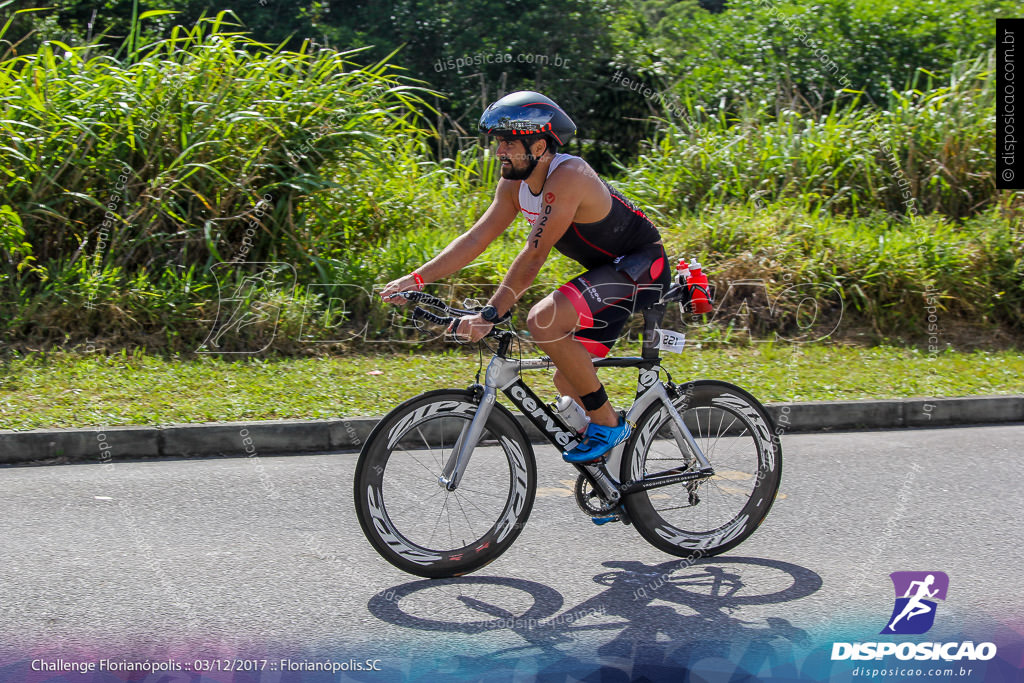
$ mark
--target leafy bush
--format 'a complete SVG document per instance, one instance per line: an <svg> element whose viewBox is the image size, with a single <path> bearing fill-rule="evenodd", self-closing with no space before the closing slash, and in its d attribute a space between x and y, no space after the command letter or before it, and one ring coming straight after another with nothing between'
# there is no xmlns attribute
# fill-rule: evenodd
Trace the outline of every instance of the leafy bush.
<svg viewBox="0 0 1024 683"><path fill-rule="evenodd" d="M946 86L922 77L921 89L889 93L889 108L859 107L852 103L820 117L790 109L768 118L762 111L748 111L736 116L707 116L696 106L689 110L688 124L669 126L623 173L625 187L667 217L718 203L796 201L808 209L855 215L883 210L898 214L926 214L937 212L957 219L982 211L998 200L991 135L995 109L994 61L991 51L985 56L956 64Z"/></svg>
<svg viewBox="0 0 1024 683"><path fill-rule="evenodd" d="M338 158L366 165L390 163L389 147L394 139L421 138L418 93L427 92L397 77L386 63L362 67L353 62L356 52L274 50L244 36L226 32L224 13L187 31L176 27L169 37L118 60L85 47L48 42L36 53L0 61L0 162L3 197L3 317L25 333L39 327L38 309L62 304L119 307L114 291L135 283L143 300L154 298L148 292L171 271L198 267L203 272L219 261L264 259L309 264L312 258L296 235L303 231L301 202L335 186L331 173ZM61 315L42 326L68 330ZM96 316L87 310L83 328Z"/></svg>
<svg viewBox="0 0 1024 683"><path fill-rule="evenodd" d="M639 0L615 15L619 68L629 69L661 90L671 91L681 101L716 112L720 110L735 113L751 103L773 114L787 109L824 114L839 100L848 102L861 92L860 103L885 106L890 91L910 88L921 69L946 79L953 64L989 48L995 41L995 17L1015 15L1020 4L1009 0L928 0L916 3L880 0L761 0L727 5L724 12L712 13L696 10L696 3Z"/></svg>
<svg viewBox="0 0 1024 683"><path fill-rule="evenodd" d="M212 352L273 347L295 353L322 339L376 341L399 325L367 290L420 265L475 221L491 200L497 169L489 150L470 144L439 159L436 133L423 120L428 92L384 62L360 67L361 53L270 47L230 31L222 15L139 49L134 29L123 58L50 40L36 52L0 61L0 189L0 340L41 345L95 341L191 351L205 343ZM1024 328L1019 194L995 192L990 134L994 108L991 55L954 64L945 80L923 76L906 91L889 91L888 108L835 103L821 115L800 107L772 111L768 105L711 113L692 99L675 125L666 125L634 163L620 166L618 185L657 219L674 254L700 254L717 282L758 277L772 298L794 285L820 285L831 316L844 301L847 324L872 325L877 335L922 332L926 285L957 320L1019 331ZM521 246L523 224L510 230L441 294L456 298L481 295L497 282ZM804 324L799 306L766 301L760 331L787 334ZM545 283L561 283L579 271L574 263L555 255L539 278ZM258 315L234 321L227 299L258 305ZM520 303L521 311L550 290L538 285Z"/></svg>

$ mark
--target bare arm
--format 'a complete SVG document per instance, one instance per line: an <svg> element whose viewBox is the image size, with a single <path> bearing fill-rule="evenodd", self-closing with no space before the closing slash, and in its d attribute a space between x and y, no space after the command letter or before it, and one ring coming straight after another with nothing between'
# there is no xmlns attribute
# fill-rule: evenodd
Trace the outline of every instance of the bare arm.
<svg viewBox="0 0 1024 683"><path fill-rule="evenodd" d="M574 183L568 173L559 173L557 169L546 181L540 214L528 236L526 245L513 262L498 290L488 303L496 308L499 315L506 314L534 281L554 245L565 233L572 223L583 196L583 190L578 183ZM471 341L477 341L482 338L494 327L478 314L461 318L457 321L456 334Z"/></svg>
<svg viewBox="0 0 1024 683"><path fill-rule="evenodd" d="M518 211L515 193L518 187L516 183L503 179L498 183L492 203L470 230L456 238L436 256L416 271L423 278L424 282L433 282L444 278L458 271L470 263L482 253L500 234L506 230L515 218ZM404 291L416 288L416 282L411 274L390 282L381 292L381 296L385 298L398 291Z"/></svg>
<svg viewBox="0 0 1024 683"><path fill-rule="evenodd" d="M546 184L540 213L527 239L527 243L513 262L498 290L489 302L502 315L513 308L516 302L533 283L555 244L565 233L571 225L582 198L580 185L571 182L567 174L555 173L551 175Z"/></svg>

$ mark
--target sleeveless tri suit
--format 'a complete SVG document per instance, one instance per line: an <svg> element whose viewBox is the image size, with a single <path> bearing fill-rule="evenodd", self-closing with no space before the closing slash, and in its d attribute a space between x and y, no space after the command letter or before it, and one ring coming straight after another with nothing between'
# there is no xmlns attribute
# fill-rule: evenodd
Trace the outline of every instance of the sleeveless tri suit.
<svg viewBox="0 0 1024 683"><path fill-rule="evenodd" d="M612 208L602 220L591 223L573 223L554 246L556 250L587 268L586 272L572 279L558 290L570 300L579 314L581 327L574 336L593 354L600 357L607 355L630 315L656 302L672 281L658 230L643 212L602 179L611 194ZM518 197L522 213L532 226L541 212L543 191L535 196L525 181L521 181ZM559 152L549 166L548 175L564 162L577 157Z"/></svg>

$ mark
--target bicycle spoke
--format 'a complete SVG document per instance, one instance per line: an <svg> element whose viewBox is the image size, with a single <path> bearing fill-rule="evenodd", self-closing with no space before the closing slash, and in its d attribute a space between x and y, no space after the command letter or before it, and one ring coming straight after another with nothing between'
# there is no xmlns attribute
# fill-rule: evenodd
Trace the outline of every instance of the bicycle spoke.
<svg viewBox="0 0 1024 683"><path fill-rule="evenodd" d="M469 498L465 498L465 502L473 506L477 510L482 513L487 514L487 513ZM458 491L455 492L457 500L461 501L462 499L458 497Z"/></svg>
<svg viewBox="0 0 1024 683"><path fill-rule="evenodd" d="M445 445L445 440L444 436L445 432L445 427L447 423L447 420L442 420L440 428L441 441L440 446L440 450L442 457L445 457L445 453L447 452ZM443 471L443 464L439 462L439 466ZM454 442L453 445L454 448Z"/></svg>
<svg viewBox="0 0 1024 683"><path fill-rule="evenodd" d="M665 508L653 508L659 512L665 512L673 510L690 508L695 506L689 505L683 505L679 506Z"/></svg>
<svg viewBox="0 0 1024 683"><path fill-rule="evenodd" d="M435 454L429 443L426 439L421 430L419 425L417 425L416 430L424 444L427 448L431 456L440 470L442 467L440 461ZM443 420L442 423L443 426Z"/></svg>
<svg viewBox="0 0 1024 683"><path fill-rule="evenodd" d="M728 488L724 488L715 481L710 479L708 482L709 485L714 487L716 491L717 491L725 495L735 495L738 490L734 488L731 492ZM753 492L753 486L750 491ZM744 495L750 495L748 494L743 494ZM743 492L739 491L742 494Z"/></svg>
<svg viewBox="0 0 1024 683"><path fill-rule="evenodd" d="M449 543L452 547L455 544L453 531L451 525L451 512L449 508L449 513L446 517L449 533ZM447 503L452 496L449 496L445 498Z"/></svg>
<svg viewBox="0 0 1024 683"><path fill-rule="evenodd" d="M441 507L430 536L427 542L432 544L438 525L447 505L448 496L446 495L445 499Z"/></svg>
<svg viewBox="0 0 1024 683"><path fill-rule="evenodd" d="M413 507L419 507L424 505L441 493L445 491L445 489L438 487L437 491L421 501L412 501L405 507L404 507L392 515L390 512L388 516L399 517Z"/></svg>
<svg viewBox="0 0 1024 683"><path fill-rule="evenodd" d="M723 431L722 424L725 415L724 411L720 411L721 413L718 432L716 434L714 442L710 444L708 450L705 451L706 456L710 452L714 452L715 447L720 440ZM736 421L738 419L734 416L729 425L725 427L726 432ZM709 424L710 422L710 416L709 418Z"/></svg>
<svg viewBox="0 0 1024 683"><path fill-rule="evenodd" d="M440 473L436 473L417 459L413 454L403 447L402 452L404 453L411 459L426 470L432 477L438 477Z"/></svg>
<svg viewBox="0 0 1024 683"><path fill-rule="evenodd" d="M730 450L725 453L716 453L716 459L719 461L723 460L725 456L730 454L734 451L737 444L741 443L743 436L749 434L753 435L745 425L743 431L734 438Z"/></svg>
<svg viewBox="0 0 1024 683"><path fill-rule="evenodd" d="M456 492L453 496L460 509L463 514L463 516L466 520L466 524L472 534L474 539L479 537L476 533L469 518L466 514L465 510L462 505L460 498ZM461 542L463 546L467 544L463 538ZM466 501L471 503L471 501Z"/></svg>
<svg viewBox="0 0 1024 683"><path fill-rule="evenodd" d="M457 491L474 493L478 495L481 495L504 499L506 496L499 494L471 489L465 487L461 485L455 490Z"/></svg>

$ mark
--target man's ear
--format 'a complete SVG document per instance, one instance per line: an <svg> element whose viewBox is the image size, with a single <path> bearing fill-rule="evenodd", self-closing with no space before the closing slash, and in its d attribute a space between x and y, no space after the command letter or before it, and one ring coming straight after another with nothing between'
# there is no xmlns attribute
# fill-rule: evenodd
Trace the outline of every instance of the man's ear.
<svg viewBox="0 0 1024 683"><path fill-rule="evenodd" d="M531 145L530 152L534 157L540 158L549 146L547 141L544 137L540 137Z"/></svg>

